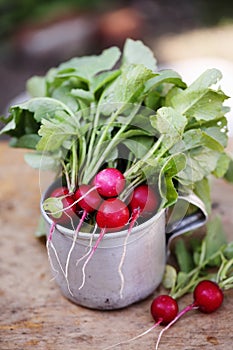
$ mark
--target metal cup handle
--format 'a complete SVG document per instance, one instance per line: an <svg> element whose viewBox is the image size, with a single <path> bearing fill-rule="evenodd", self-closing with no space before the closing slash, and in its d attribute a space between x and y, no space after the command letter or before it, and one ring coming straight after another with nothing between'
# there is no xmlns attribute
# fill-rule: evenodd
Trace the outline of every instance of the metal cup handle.
<svg viewBox="0 0 233 350"><path fill-rule="evenodd" d="M172 213L167 221L165 230L166 234L167 250L168 255L169 254L172 240L176 237L181 235L189 231L194 230L203 226L207 222L208 218L208 214L204 204L200 198L193 193L190 193L184 196L180 196L177 202L172 211ZM187 216L187 211L190 204L194 205L198 209L193 213ZM176 217L179 216L179 219Z"/></svg>

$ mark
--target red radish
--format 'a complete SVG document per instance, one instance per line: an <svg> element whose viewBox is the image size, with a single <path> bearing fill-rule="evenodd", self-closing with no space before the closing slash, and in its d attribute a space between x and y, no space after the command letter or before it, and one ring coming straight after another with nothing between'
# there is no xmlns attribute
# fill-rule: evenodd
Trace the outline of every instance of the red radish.
<svg viewBox="0 0 233 350"><path fill-rule="evenodd" d="M81 184L74 194L74 196L75 200L79 200L78 203L80 207L88 213L90 213L98 209L102 199L98 193L95 188L93 188L89 185ZM82 198L81 200L79 199Z"/></svg>
<svg viewBox="0 0 233 350"><path fill-rule="evenodd" d="M140 185L134 189L132 196L129 203L129 207L132 212L137 210L140 211L140 215L144 217L148 217L154 213L158 206L158 199L155 193L155 192L151 186L144 184Z"/></svg>
<svg viewBox="0 0 233 350"><path fill-rule="evenodd" d="M67 187L63 186L60 187L56 188L52 191L52 192L50 196L51 197L64 197L62 196L67 197L65 196L69 195L69 191Z"/></svg>
<svg viewBox="0 0 233 350"><path fill-rule="evenodd" d="M153 300L151 306L151 314L155 321L155 322L152 327L148 328L147 330L140 334L128 340L117 343L104 349L105 350L111 349L115 347L135 340L147 334L159 325L165 325L172 321L177 315L178 313L178 305L175 299L170 296L166 295L160 295Z"/></svg>
<svg viewBox="0 0 233 350"><path fill-rule="evenodd" d="M108 168L101 170L95 177L93 183L97 190L100 195L107 198L111 197L115 197L119 195L123 190L125 186L126 181L124 176L118 169L114 168Z"/></svg>
<svg viewBox="0 0 233 350"><path fill-rule="evenodd" d="M177 316L178 312L178 305L176 300L170 296L168 295L160 295L153 300L151 306L151 313L155 321L165 325L169 323Z"/></svg>
<svg viewBox="0 0 233 350"><path fill-rule="evenodd" d="M218 284L212 281L208 280L204 280L199 282L195 288L193 293L194 299L193 303L189 305L179 312L177 316L169 323L167 325L160 333L156 345L156 350L157 350L163 333L168 329L182 316L186 313L191 310L197 309L205 313L211 313L217 310L221 305L223 301L224 296L222 291L218 285Z"/></svg>
<svg viewBox="0 0 233 350"><path fill-rule="evenodd" d="M221 305L223 301L224 296L222 291L218 285L217 283L207 280L202 280L196 287L194 291L194 306L197 306L200 311L204 313L209 313L213 312L218 309Z"/></svg>
<svg viewBox="0 0 233 350"><path fill-rule="evenodd" d="M55 223L60 223L58 224L64 225L70 222L76 215L77 206L72 195L70 194L69 193L68 188L64 187L61 187L57 188L51 193L50 198L58 198L58 201L59 199L61 205L61 209L58 209L57 212L61 211L62 213L60 217L56 217L55 212L51 211L52 212L48 213L49 215Z"/></svg>
<svg viewBox="0 0 233 350"><path fill-rule="evenodd" d="M111 229L118 230L118 231L122 229L128 222L129 218L129 212L128 208L124 202L117 198L110 198L103 201L98 210L96 217L96 222L99 227L102 228Z"/></svg>

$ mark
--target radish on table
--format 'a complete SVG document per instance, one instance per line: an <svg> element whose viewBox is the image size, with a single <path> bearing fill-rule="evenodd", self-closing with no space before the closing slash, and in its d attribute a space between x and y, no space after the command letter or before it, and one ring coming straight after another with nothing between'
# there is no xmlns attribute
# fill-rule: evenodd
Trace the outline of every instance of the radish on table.
<svg viewBox="0 0 233 350"><path fill-rule="evenodd" d="M176 300L170 296L168 295L159 295L159 296L155 298L152 302L150 311L153 318L155 322L152 326L145 331L134 337L125 341L123 341L108 347L103 350L106 350L111 349L117 346L127 343L129 343L147 334L159 325L166 325L176 318L178 313L178 305Z"/></svg>
<svg viewBox="0 0 233 350"><path fill-rule="evenodd" d="M152 326L142 333L130 339L118 343L108 347L103 350L111 349L115 347L135 340L147 334L159 325L163 325L165 326L159 334L155 349L158 350L159 344L162 336L164 332L170 328L179 318L189 311L196 309L204 313L211 313L217 310L222 304L224 297L223 293L221 289L218 284L209 280L203 280L197 284L194 290L193 295L194 299L193 303L187 306L178 313L179 309L177 301L172 296L166 295L160 295L153 299L150 309L151 314L155 322Z"/></svg>
<svg viewBox="0 0 233 350"><path fill-rule="evenodd" d="M217 310L222 304L224 297L223 293L221 289L218 284L212 281L208 280L203 280L197 284L194 290L193 295L194 299L193 303L187 306L179 312L177 316L172 319L160 333L156 345L156 350L158 349L161 338L164 332L168 329L182 316L188 312L192 310L196 309L204 313L211 313Z"/></svg>

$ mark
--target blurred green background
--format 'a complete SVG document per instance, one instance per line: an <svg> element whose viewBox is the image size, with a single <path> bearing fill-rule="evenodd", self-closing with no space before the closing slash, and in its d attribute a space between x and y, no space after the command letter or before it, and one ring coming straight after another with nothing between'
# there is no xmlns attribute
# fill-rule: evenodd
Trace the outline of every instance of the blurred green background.
<svg viewBox="0 0 233 350"><path fill-rule="evenodd" d="M73 56L98 53L104 48L113 45L123 46L124 40L128 37L142 40L154 49L161 47L161 42L165 44L166 38L199 29L225 28L225 26L233 25L233 0L198 0L194 1L180 0L111 0L39 0L0 0L0 74L1 78L0 99L0 114L5 113L8 106L13 98L24 91L26 81L31 75L43 74L51 67ZM161 64L168 59L158 48L155 54ZM208 47L208 39L204 44ZM173 47L170 53L174 53Z"/></svg>

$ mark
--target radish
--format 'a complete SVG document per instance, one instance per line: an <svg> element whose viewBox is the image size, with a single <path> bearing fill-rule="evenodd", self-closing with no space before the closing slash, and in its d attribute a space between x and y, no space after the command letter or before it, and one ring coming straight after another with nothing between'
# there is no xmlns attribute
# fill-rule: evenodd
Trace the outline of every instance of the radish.
<svg viewBox="0 0 233 350"><path fill-rule="evenodd" d="M132 213L133 212L139 211L141 216L146 217L148 217L152 215L156 210L158 206L158 198L155 193L155 192L151 186L145 184L141 185L140 185L134 189L132 196L129 203L129 207Z"/></svg>
<svg viewBox="0 0 233 350"><path fill-rule="evenodd" d="M197 309L204 313L211 313L217 310L222 304L224 297L223 293L218 284L212 281L208 280L204 280L199 282L195 288L193 294L194 299L193 303L189 305L179 312L177 316L170 321L164 329L160 333L156 345L156 350L158 349L159 343L164 332L168 329L182 316L186 313L191 310Z"/></svg>
<svg viewBox="0 0 233 350"><path fill-rule="evenodd" d="M101 170L94 178L93 183L97 190L100 195L107 198L112 197L117 197L123 190L125 186L126 181L124 176L118 169L114 168L108 168Z"/></svg>
<svg viewBox="0 0 233 350"><path fill-rule="evenodd" d="M102 199L98 193L95 188L93 188L89 185L82 184L79 187L75 192L74 195L75 200L77 200L79 205L86 213L90 213L93 212L98 209L99 206L102 200Z"/></svg>
<svg viewBox="0 0 233 350"><path fill-rule="evenodd" d="M161 295L153 299L153 300L151 304L151 314L155 321L155 322L152 326L142 333L128 340L115 344L104 349L105 350L111 349L115 347L135 340L147 334L159 325L165 325L171 322L177 316L178 312L178 305L176 300L170 296L168 295Z"/></svg>
<svg viewBox="0 0 233 350"><path fill-rule="evenodd" d="M178 312L178 305L176 300L170 296L168 295L160 295L153 300L151 306L151 313L156 323L157 322L161 322L159 323L165 325L169 323L177 316Z"/></svg>
<svg viewBox="0 0 233 350"><path fill-rule="evenodd" d="M97 225L101 228L105 228L109 231L121 230L128 222L129 218L129 210L125 203L119 199L117 198L109 198L105 200L104 200L100 206L97 213L96 217L96 221Z"/></svg>
<svg viewBox="0 0 233 350"><path fill-rule="evenodd" d="M55 188L50 195L50 197L64 197L62 196L67 197L65 196L69 195L69 191L67 187L63 186L57 188Z"/></svg>
<svg viewBox="0 0 233 350"><path fill-rule="evenodd" d="M73 196L69 193L68 188L67 188L63 186L57 188L51 193L49 198L44 202L44 207L47 212L51 212L48 214L55 223L58 223L62 225L65 225L71 222L76 217L77 205L74 200ZM50 204L49 200L57 197L57 201L54 201L53 206L57 207L58 210L54 212L51 208ZM56 215L57 211L61 213L59 217Z"/></svg>
<svg viewBox="0 0 233 350"><path fill-rule="evenodd" d="M200 282L199 282L194 291L194 307L198 307L199 310L204 313L211 313L218 309L221 305L223 301L224 296L222 291L218 285L217 283L208 280L204 280Z"/></svg>
<svg viewBox="0 0 233 350"><path fill-rule="evenodd" d="M120 263L118 269L121 281L120 297L122 298L123 296L124 280L124 276L122 272L122 269L126 254L126 248L128 239L135 224L139 216L148 217L155 213L158 206L158 201L157 197L153 188L145 184L136 187L133 192L130 199L128 207L130 208L132 214L131 216L131 220L127 235L124 242L123 248L123 252Z"/></svg>
<svg viewBox="0 0 233 350"><path fill-rule="evenodd" d="M96 217L96 222L98 226L101 230L98 238L95 244L92 248L89 255L86 260L83 266L83 281L79 289L83 287L85 279L85 269L88 263L97 249L99 244L104 236L106 232L111 232L122 229L128 222L129 218L129 212L128 208L124 202L117 198L108 198L102 202L97 212Z"/></svg>

